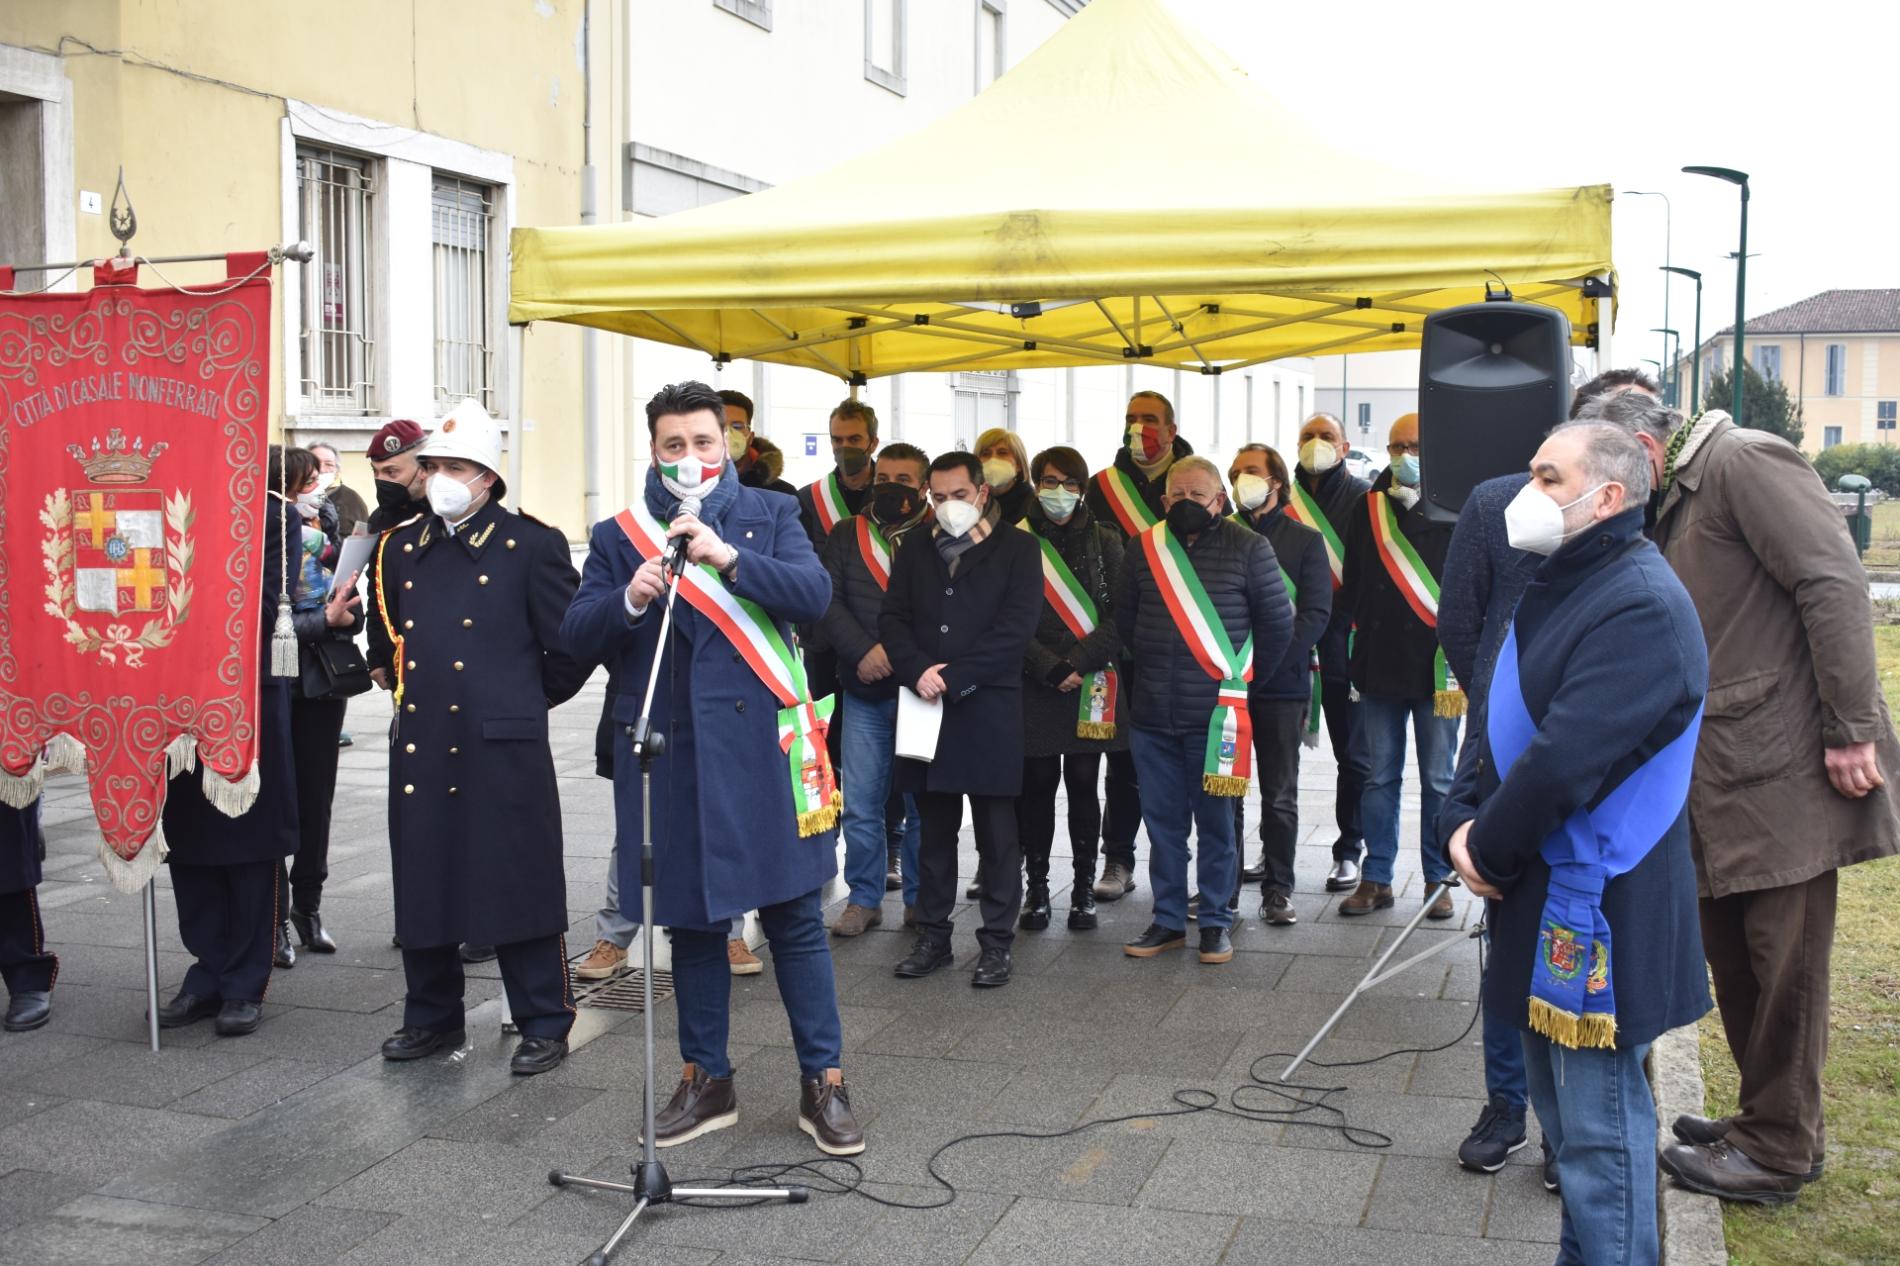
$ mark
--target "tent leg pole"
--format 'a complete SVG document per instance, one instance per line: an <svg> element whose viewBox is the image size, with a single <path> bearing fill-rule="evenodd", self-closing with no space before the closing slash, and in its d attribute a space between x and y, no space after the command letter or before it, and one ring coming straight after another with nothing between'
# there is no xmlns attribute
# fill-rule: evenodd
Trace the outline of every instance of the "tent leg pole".
<svg viewBox="0 0 1900 1266"><path fill-rule="evenodd" d="M526 426L523 411L525 368L525 325L512 325L510 329L511 372L509 376L511 440L508 458L508 487L513 508L518 510L523 506L524 451Z"/></svg>
<svg viewBox="0 0 1900 1266"><path fill-rule="evenodd" d="M148 1038L151 1051L155 1053L160 1050L159 1025L159 992L157 960L155 879L148 881L143 890L142 898L147 1001Z"/></svg>
<svg viewBox="0 0 1900 1266"><path fill-rule="evenodd" d="M1614 300L1610 298L1598 298L1597 303L1598 320L1597 353L1597 372L1602 373L1614 367L1612 356L1612 328L1614 313Z"/></svg>

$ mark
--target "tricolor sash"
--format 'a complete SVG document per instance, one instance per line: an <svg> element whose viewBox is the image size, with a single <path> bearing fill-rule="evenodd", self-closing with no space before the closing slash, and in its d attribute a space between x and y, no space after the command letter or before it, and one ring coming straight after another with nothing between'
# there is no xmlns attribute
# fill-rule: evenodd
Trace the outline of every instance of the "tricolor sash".
<svg viewBox="0 0 1900 1266"><path fill-rule="evenodd" d="M1391 498L1385 492L1368 492L1367 503L1375 547L1382 563L1415 615L1435 633L1440 592L1439 584L1413 546L1400 530ZM1466 698L1449 667L1441 645L1434 652L1434 714L1440 717L1459 717L1466 713Z"/></svg>
<svg viewBox="0 0 1900 1266"><path fill-rule="evenodd" d="M1568 1048L1614 1048L1616 1032L1611 935L1601 907L1606 883L1638 865L1672 827L1686 803L1703 712L1700 706L1682 733L1631 773L1593 808L1580 808L1540 844L1540 855L1551 870L1531 982L1528 1019L1533 1030ZM1516 631L1514 625L1497 660L1487 705L1487 736L1497 774L1502 780L1538 734L1521 689Z"/></svg>
<svg viewBox="0 0 1900 1266"><path fill-rule="evenodd" d="M1314 498L1295 480L1289 487L1290 494L1285 505L1286 514L1321 534L1335 591L1343 584L1344 551L1340 536Z"/></svg>
<svg viewBox="0 0 1900 1266"><path fill-rule="evenodd" d="M1185 549L1164 522L1141 534L1141 544L1158 588L1173 621L1202 668L1219 684L1216 705L1209 720L1202 789L1215 796L1245 796L1251 773L1252 746L1251 723L1247 707L1248 684L1253 674L1253 640L1250 632L1241 653L1234 653L1228 634Z"/></svg>
<svg viewBox="0 0 1900 1266"><path fill-rule="evenodd" d="M1117 467L1111 466L1096 474L1095 480L1125 534L1131 537L1137 536L1153 527L1159 522L1140 495L1131 477Z"/></svg>
<svg viewBox="0 0 1900 1266"><path fill-rule="evenodd" d="M1051 543L1033 530L1026 519L1018 525L1036 540L1041 551L1044 598L1078 642L1093 634L1099 624L1099 613L1088 592ZM1079 692L1077 734L1080 738L1109 739L1115 736L1119 681L1114 665L1110 665L1088 674Z"/></svg>
<svg viewBox="0 0 1900 1266"><path fill-rule="evenodd" d="M1310 693L1308 714L1302 729L1302 743L1309 748L1317 748L1322 712L1322 688L1321 667L1317 644L1309 650L1308 664L1310 683ZM1291 574L1282 566L1281 571L1284 585L1297 613L1298 586Z"/></svg>
<svg viewBox="0 0 1900 1266"><path fill-rule="evenodd" d="M888 590L891 572L891 548L883 533L868 515L855 516L857 543L862 560L881 590Z"/></svg>
<svg viewBox="0 0 1900 1266"><path fill-rule="evenodd" d="M788 757L792 796L799 835L810 836L830 829L838 822L842 800L827 750L826 734L835 699L830 696L816 702L811 698L802 656L784 627L760 606L731 592L712 568L698 564L686 566L679 579L680 594L723 634L782 705L778 715L778 743ZM666 530L640 502L616 515L616 522L643 560L662 557L667 543Z"/></svg>
<svg viewBox="0 0 1900 1266"><path fill-rule="evenodd" d="M824 535L828 536L837 523L849 516L842 489L835 470L809 486L815 511Z"/></svg>

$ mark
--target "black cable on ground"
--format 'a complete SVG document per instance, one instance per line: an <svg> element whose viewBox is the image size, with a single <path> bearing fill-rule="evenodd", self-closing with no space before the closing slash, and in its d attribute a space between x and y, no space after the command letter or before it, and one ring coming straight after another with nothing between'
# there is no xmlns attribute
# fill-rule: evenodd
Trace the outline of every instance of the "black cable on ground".
<svg viewBox="0 0 1900 1266"><path fill-rule="evenodd" d="M884 1207L920 1211L946 1207L956 1200L959 1189L937 1169L941 1158L956 1147L979 1140L1010 1139L1041 1141L1068 1138L1108 1125L1211 1113L1252 1121L1333 1130L1354 1147L1380 1151L1393 1145L1390 1135L1352 1124L1344 1108L1330 1101L1351 1088L1279 1082L1260 1075L1261 1064L1293 1058L1294 1052L1265 1052L1249 1065L1248 1082L1230 1091L1224 1104L1218 1092L1186 1086L1171 1093L1175 1108L1096 1119L1057 1131L1000 1130L962 1135L945 1142L932 1153L925 1165L929 1179L944 1192L943 1198L925 1204L887 1198L865 1189L865 1184L900 1185L889 1180L868 1180L861 1166L849 1158L823 1156L797 1162L765 1162L735 1167L720 1176L673 1180L677 1186L782 1187L791 1183L806 1186L814 1196L854 1195ZM1398 1056L1439 1053L1465 1042L1477 1024L1483 1003L1475 1002L1471 1019L1458 1035L1436 1046L1397 1048L1370 1058L1329 1062L1309 1059L1305 1063L1318 1069L1342 1069L1370 1066ZM705 1208L746 1208L766 1201L680 1199L674 1203ZM1481 978L1485 960L1485 941L1478 940Z"/></svg>

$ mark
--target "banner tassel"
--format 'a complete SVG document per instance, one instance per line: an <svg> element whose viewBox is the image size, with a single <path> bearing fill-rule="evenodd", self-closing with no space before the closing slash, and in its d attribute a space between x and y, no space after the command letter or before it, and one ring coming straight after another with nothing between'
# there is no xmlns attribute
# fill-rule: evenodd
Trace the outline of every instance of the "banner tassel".
<svg viewBox="0 0 1900 1266"><path fill-rule="evenodd" d="M18 775L0 768L0 802L14 809L23 811L33 804L40 796L46 769L45 758L36 758L26 773Z"/></svg>
<svg viewBox="0 0 1900 1266"><path fill-rule="evenodd" d="M262 783L255 759L247 773L237 781L228 781L208 764L202 768L202 789L206 799L220 812L232 818L242 816L255 802Z"/></svg>
<svg viewBox="0 0 1900 1266"><path fill-rule="evenodd" d="M102 838L97 845L97 852L109 880L117 891L130 895L139 893L154 876L170 851L161 831L156 828L135 857L129 860L120 857Z"/></svg>
<svg viewBox="0 0 1900 1266"><path fill-rule="evenodd" d="M181 734L172 741L165 750L166 776L168 780L195 768L197 761L195 742L189 734Z"/></svg>
<svg viewBox="0 0 1900 1266"><path fill-rule="evenodd" d="M280 678L295 678L298 674L298 649L288 595L280 593L278 608L271 639L271 675Z"/></svg>

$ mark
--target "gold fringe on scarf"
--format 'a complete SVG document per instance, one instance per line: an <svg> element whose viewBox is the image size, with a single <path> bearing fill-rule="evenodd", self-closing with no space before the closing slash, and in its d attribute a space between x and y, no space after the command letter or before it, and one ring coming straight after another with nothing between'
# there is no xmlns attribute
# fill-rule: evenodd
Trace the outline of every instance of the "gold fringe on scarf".
<svg viewBox="0 0 1900 1266"><path fill-rule="evenodd" d="M1461 690L1435 691L1433 703L1434 715L1445 719L1466 716L1468 702L1465 693Z"/></svg>
<svg viewBox="0 0 1900 1266"><path fill-rule="evenodd" d="M1248 794L1250 783L1249 778L1203 773L1203 789L1207 794L1223 797L1244 797Z"/></svg>
<svg viewBox="0 0 1900 1266"><path fill-rule="evenodd" d="M1614 1015L1596 1014L1576 1015L1562 1010L1541 998L1531 996L1529 1000L1529 1020L1532 1030L1560 1045L1572 1049L1615 1049L1616 1023Z"/></svg>
<svg viewBox="0 0 1900 1266"><path fill-rule="evenodd" d="M834 790L827 806L797 814L798 831L801 838L815 835L829 830L836 826L840 818L842 806L842 796L840 791Z"/></svg>
<svg viewBox="0 0 1900 1266"><path fill-rule="evenodd" d="M1116 734L1116 724L1112 722L1078 721L1076 731L1077 737L1100 740L1113 739Z"/></svg>

